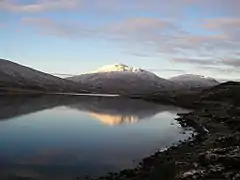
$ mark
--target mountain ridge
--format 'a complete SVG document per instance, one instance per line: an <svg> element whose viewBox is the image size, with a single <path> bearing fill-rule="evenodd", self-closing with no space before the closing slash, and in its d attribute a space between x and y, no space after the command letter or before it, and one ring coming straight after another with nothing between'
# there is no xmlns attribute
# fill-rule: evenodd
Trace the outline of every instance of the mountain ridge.
<svg viewBox="0 0 240 180"><path fill-rule="evenodd" d="M129 94L149 94L156 93L160 91L164 91L175 90L190 88L202 88L209 87L219 84L216 80L212 78L203 78L203 76L195 75L182 75L174 77L169 79L165 79L158 76L152 72L139 68L128 66L122 63L118 63L120 64L106 65L101 67L96 70L92 71L88 73L78 75L66 78L67 79L79 83L84 84L90 91L94 91L98 93L115 93L124 95Z"/></svg>
<svg viewBox="0 0 240 180"><path fill-rule="evenodd" d="M74 83L46 73L27 67L11 61L3 59L0 59L0 85L1 89L9 89L7 90L16 89L32 90L41 91L62 92L87 92L83 90L80 89L82 89L81 85L77 85Z"/></svg>
<svg viewBox="0 0 240 180"><path fill-rule="evenodd" d="M103 93L108 94L131 95L144 95L183 89L198 88L206 88L220 84L214 79L196 75L182 75L168 79L161 78L152 72L139 68L128 66L122 63L118 64L109 65L101 67L94 71L80 75L69 77L64 79L18 64L4 59L0 59L0 92L2 93L10 91L20 90L36 91L36 93L43 92L55 92L53 93L61 92L72 93L70 92L79 93Z"/></svg>
<svg viewBox="0 0 240 180"><path fill-rule="evenodd" d="M160 90L168 90L174 88L174 84L171 82L158 76L151 72L138 68L131 67L123 64L116 64L112 65L109 65L101 67L95 71L88 73L71 77L65 79L71 80L77 83L83 84L88 90L88 88L92 91L99 93L106 93L129 94L144 94L153 93Z"/></svg>

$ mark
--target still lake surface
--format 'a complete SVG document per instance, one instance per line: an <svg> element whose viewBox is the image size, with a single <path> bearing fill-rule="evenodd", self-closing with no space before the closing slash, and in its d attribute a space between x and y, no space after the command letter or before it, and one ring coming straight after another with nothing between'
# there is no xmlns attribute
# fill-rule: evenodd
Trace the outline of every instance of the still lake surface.
<svg viewBox="0 0 240 180"><path fill-rule="evenodd" d="M108 172L116 172L125 168L130 168L136 166L141 159L163 148L168 147L180 140L184 140L191 136L194 130L182 128L175 119L178 112L188 112L185 110L177 107L150 103L140 100L136 100L117 97L93 97L61 96L55 95L53 96L20 96L12 97L0 96L0 179L8 179L16 177L30 177L35 179L64 180L91 175L95 176L102 175Z"/></svg>

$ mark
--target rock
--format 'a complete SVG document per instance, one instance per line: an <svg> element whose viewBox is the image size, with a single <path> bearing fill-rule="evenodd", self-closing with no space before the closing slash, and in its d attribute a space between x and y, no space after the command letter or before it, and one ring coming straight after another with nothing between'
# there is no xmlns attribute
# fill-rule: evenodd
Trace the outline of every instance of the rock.
<svg viewBox="0 0 240 180"><path fill-rule="evenodd" d="M227 156L222 156L220 157L220 161L224 166L229 168L240 169L240 155L225 155Z"/></svg>
<svg viewBox="0 0 240 180"><path fill-rule="evenodd" d="M240 173L237 173L233 178L233 180L240 180Z"/></svg>
<svg viewBox="0 0 240 180"><path fill-rule="evenodd" d="M225 168L221 165L217 164L219 165L210 165L209 167L209 171L212 173L218 173L222 172Z"/></svg>
<svg viewBox="0 0 240 180"><path fill-rule="evenodd" d="M198 159L201 164L210 164L214 163L218 161L219 157L217 154L206 152L208 153L202 153L198 155Z"/></svg>
<svg viewBox="0 0 240 180"><path fill-rule="evenodd" d="M193 170L190 170L182 174L181 179L199 179L200 177L204 177L205 175L205 170L200 169L196 170L192 169Z"/></svg>

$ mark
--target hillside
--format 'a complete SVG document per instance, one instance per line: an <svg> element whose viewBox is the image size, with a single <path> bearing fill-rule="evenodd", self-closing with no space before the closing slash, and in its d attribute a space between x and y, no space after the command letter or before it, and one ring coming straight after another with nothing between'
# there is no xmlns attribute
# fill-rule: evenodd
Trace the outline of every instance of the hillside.
<svg viewBox="0 0 240 180"><path fill-rule="evenodd" d="M203 100L220 101L229 102L229 101L233 103L240 103L240 93L239 95L240 89L240 82L236 82L231 81L224 83L223 83L219 85L213 87L203 91L200 96L200 99Z"/></svg>
<svg viewBox="0 0 240 180"><path fill-rule="evenodd" d="M210 78L198 75L190 74L184 74L182 75L176 76L169 79L171 81L177 85L184 88L206 88L214 86L219 84L220 83L216 80L212 78Z"/></svg>
<svg viewBox="0 0 240 180"><path fill-rule="evenodd" d="M46 73L26 67L10 61L2 59L0 59L0 91L2 92L20 90L42 91L59 92L85 92L84 90L80 90L82 89L80 84L76 84L70 81L56 77Z"/></svg>
<svg viewBox="0 0 240 180"><path fill-rule="evenodd" d="M206 105L209 103L211 104L220 102L222 103L226 102L227 103L232 103L239 104L240 100L240 83L238 82L227 82L215 86L203 89L202 88L198 88L186 90L181 90L170 91L162 93L161 92L149 95L143 96L132 96L132 98L140 98L151 101L169 104L169 103L172 104L188 108L199 107L203 106L203 104Z"/></svg>

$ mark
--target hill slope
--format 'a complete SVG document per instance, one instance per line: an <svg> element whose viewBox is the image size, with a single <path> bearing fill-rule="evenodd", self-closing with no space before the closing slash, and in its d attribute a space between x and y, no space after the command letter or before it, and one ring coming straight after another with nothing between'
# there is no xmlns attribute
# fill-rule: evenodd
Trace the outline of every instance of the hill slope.
<svg viewBox="0 0 240 180"><path fill-rule="evenodd" d="M29 90L45 91L58 92L82 92L81 87L80 85L76 85L76 84L70 81L53 76L49 74L38 71L12 62L7 60L1 59L0 60L0 88L3 92L3 89L8 90L16 89Z"/></svg>
<svg viewBox="0 0 240 180"><path fill-rule="evenodd" d="M182 75L176 76L169 79L171 81L177 85L180 86L187 88L200 88L211 87L219 84L219 82L212 78L208 78L203 76L190 74L184 74Z"/></svg>
<svg viewBox="0 0 240 180"><path fill-rule="evenodd" d="M213 87L203 91L200 96L200 100L219 101L230 101L233 103L240 103L240 93L239 95L240 89L240 82L236 82L228 81L230 82L223 83L219 85Z"/></svg>

